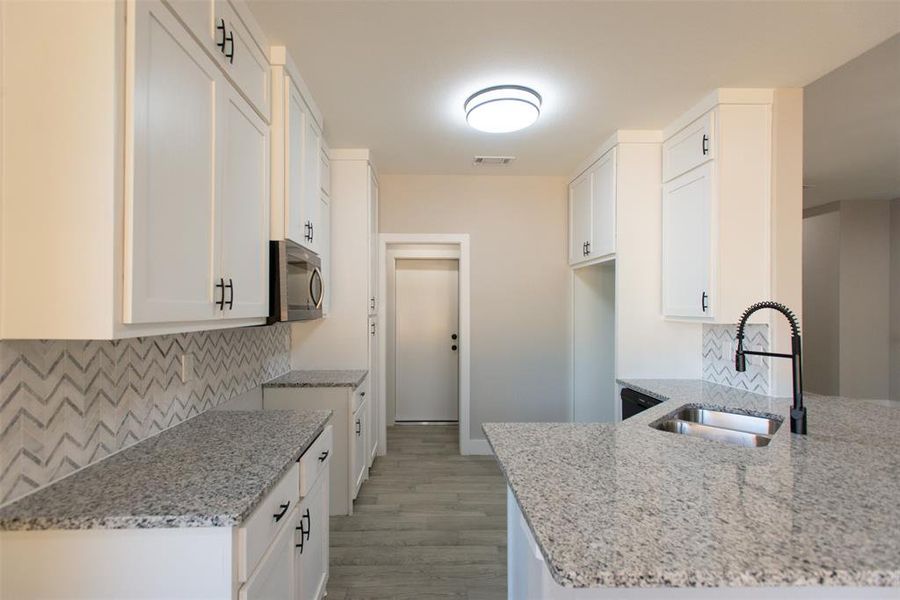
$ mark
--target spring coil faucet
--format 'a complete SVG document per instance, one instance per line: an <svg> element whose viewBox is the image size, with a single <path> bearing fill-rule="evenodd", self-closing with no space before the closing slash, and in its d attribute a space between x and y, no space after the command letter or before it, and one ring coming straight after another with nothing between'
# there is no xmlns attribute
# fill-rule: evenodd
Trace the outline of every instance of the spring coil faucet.
<svg viewBox="0 0 900 600"><path fill-rule="evenodd" d="M802 378L801 339L799 324L795 315L786 305L772 301L763 301L751 305L742 315L736 331L737 345L735 356L735 370L743 373L746 369L746 360L745 355L752 355L788 358L792 359L793 397L793 403L790 413L791 433L807 435L807 416L806 409L803 403ZM766 308L776 310L785 316L789 322L791 329L791 354L778 353L744 350L743 343L745 325L750 316L757 311Z"/></svg>

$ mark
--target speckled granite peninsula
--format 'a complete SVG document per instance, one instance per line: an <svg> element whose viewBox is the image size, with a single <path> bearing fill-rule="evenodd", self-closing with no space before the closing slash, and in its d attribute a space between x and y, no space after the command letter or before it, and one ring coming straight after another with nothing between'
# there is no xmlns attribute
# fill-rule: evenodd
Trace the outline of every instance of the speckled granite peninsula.
<svg viewBox="0 0 900 600"><path fill-rule="evenodd" d="M242 522L323 430L331 415L331 411L218 411L213 409L151 437L5 507L0 510L0 530L157 528L192 527L231 527Z"/></svg>
<svg viewBox="0 0 900 600"><path fill-rule="evenodd" d="M367 374L367 370L294 370L263 384L263 387L275 388L280 387L347 387L356 388L362 383Z"/></svg>
<svg viewBox="0 0 900 600"><path fill-rule="evenodd" d="M790 400L771 398L697 380L639 380L618 382L666 401L619 424L484 424L484 430L555 583L568 587L675 587L900 586L900 408L889 403L807 395L809 436L792 435L785 420L767 447L747 448L660 431L647 425L689 403L787 416Z"/></svg>

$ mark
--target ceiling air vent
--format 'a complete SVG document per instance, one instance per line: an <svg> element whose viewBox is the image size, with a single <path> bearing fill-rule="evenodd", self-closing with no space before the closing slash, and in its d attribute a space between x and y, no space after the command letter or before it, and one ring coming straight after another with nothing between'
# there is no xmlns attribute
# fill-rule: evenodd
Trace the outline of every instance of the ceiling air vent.
<svg viewBox="0 0 900 600"><path fill-rule="evenodd" d="M510 164L517 157L511 156L475 156L473 162L474 166L488 166L492 165L501 166Z"/></svg>

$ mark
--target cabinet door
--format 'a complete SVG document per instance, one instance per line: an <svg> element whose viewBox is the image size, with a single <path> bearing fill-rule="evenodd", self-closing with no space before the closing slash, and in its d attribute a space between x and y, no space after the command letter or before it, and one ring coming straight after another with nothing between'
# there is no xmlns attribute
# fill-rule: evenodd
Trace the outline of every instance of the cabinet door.
<svg viewBox="0 0 900 600"><path fill-rule="evenodd" d="M225 0L215 2L215 25L213 41L210 47L229 78L268 123L269 117L269 96L270 90L269 79L270 69L266 55L229 2Z"/></svg>
<svg viewBox="0 0 900 600"><path fill-rule="evenodd" d="M378 374L379 344L379 335L377 317L369 317L368 373L366 385L368 387L367 402L368 408L367 421L368 425L367 436L367 451L366 462L367 466L371 466L377 450L378 437L376 412L378 404L375 400L379 384Z"/></svg>
<svg viewBox="0 0 900 600"><path fill-rule="evenodd" d="M378 252L378 221L379 187L374 171L370 165L369 170L369 179L370 183L368 205L368 253L368 314L373 315L377 313Z"/></svg>
<svg viewBox="0 0 900 600"><path fill-rule="evenodd" d="M303 168L302 173L303 203L304 209L310 224L308 248L314 252L319 253L321 237L321 220L320 211L321 191L319 182L321 165L321 132L315 121L311 116L311 112L306 106L306 126L304 131Z"/></svg>
<svg viewBox="0 0 900 600"><path fill-rule="evenodd" d="M285 211L285 234L287 239L305 247L309 247L309 217L305 210L303 177L304 155L304 133L307 127L308 114L305 103L299 91L290 79L286 76L285 81L286 104L285 119Z"/></svg>
<svg viewBox="0 0 900 600"><path fill-rule="evenodd" d="M276 600L294 598L295 591L294 544L298 533L295 529L300 526L300 511L296 509L291 512L289 520L284 525L260 562L245 584L239 589L239 600Z"/></svg>
<svg viewBox="0 0 900 600"><path fill-rule="evenodd" d="M590 173L585 173L571 184L569 188L570 222L569 234L570 250L570 264L575 264L588 260L586 249L591 240L592 215L591 198L591 178Z"/></svg>
<svg viewBox="0 0 900 600"><path fill-rule="evenodd" d="M300 507L301 522L299 535L303 536L302 546L296 548L296 587L298 600L317 600L323 597L328 575L329 545L329 476L327 470L322 473L317 482Z"/></svg>
<svg viewBox="0 0 900 600"><path fill-rule="evenodd" d="M595 258L615 253L616 231L616 151L614 147L600 159L590 170L592 180L591 184L592 222L590 257Z"/></svg>
<svg viewBox="0 0 900 600"><path fill-rule="evenodd" d="M711 227L712 165L708 163L665 184L663 192L662 219L662 261L663 315L677 317L712 317L712 302L710 286L712 268Z"/></svg>
<svg viewBox="0 0 900 600"><path fill-rule="evenodd" d="M221 250L221 277L226 284L224 314L226 318L267 316L268 312L268 280L269 196L268 192L269 156L268 126L231 85L224 85L219 111L220 126L220 149L219 238Z"/></svg>
<svg viewBox="0 0 900 600"><path fill-rule="evenodd" d="M367 421L366 416L368 399L364 399L362 403L354 413L352 418L351 429L351 486L353 500L357 495L360 487L365 478L367 464L366 463L366 437Z"/></svg>
<svg viewBox="0 0 900 600"><path fill-rule="evenodd" d="M125 228L125 294L124 321L128 323L195 321L217 318L214 302L214 232L216 161L216 126L218 89L227 85L217 67L167 7L156 1L134 2L133 92L129 125L132 129L129 166L126 176Z"/></svg>
<svg viewBox="0 0 900 600"><path fill-rule="evenodd" d="M705 114L666 140L663 145L663 181L668 181L714 158L715 148L714 140L715 128L715 110Z"/></svg>

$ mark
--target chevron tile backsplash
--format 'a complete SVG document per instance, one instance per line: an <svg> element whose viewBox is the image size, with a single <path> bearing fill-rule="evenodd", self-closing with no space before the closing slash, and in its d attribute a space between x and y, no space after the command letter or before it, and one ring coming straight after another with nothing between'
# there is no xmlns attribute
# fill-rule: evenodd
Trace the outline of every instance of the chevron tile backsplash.
<svg viewBox="0 0 900 600"><path fill-rule="evenodd" d="M0 341L0 504L4 504L125 447L201 413L290 369L290 327L286 325L233 329L108 341ZM185 384L181 382L181 354L193 355L195 376Z"/></svg>
<svg viewBox="0 0 900 600"><path fill-rule="evenodd" d="M708 381L761 394L769 394L769 358L748 355L746 372L738 373L734 368L734 357L733 350L736 346L736 325L723 325L703 324L703 378ZM768 324L748 324L745 329L744 348L748 349L768 351L769 347ZM730 349L728 353L723 353L723 345Z"/></svg>

